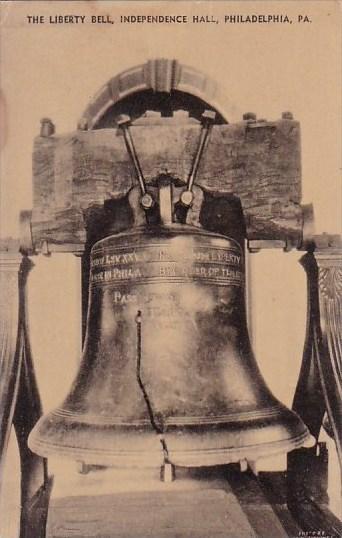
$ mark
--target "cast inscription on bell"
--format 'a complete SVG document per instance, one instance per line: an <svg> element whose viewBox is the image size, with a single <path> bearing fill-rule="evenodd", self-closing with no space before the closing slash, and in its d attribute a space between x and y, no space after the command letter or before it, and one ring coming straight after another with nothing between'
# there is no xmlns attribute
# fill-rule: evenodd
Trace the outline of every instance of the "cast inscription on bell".
<svg viewBox="0 0 342 538"><path fill-rule="evenodd" d="M167 280L185 282L187 278L196 281L197 279L208 280L219 285L242 285L243 280L241 248L237 245L228 248L210 246L210 244L201 246L193 247L183 237L176 238L172 244L140 245L133 250L129 247L108 248L108 252L104 255L98 255L98 248L93 250L93 255L91 263L91 284L122 281L151 282L162 282Z"/></svg>

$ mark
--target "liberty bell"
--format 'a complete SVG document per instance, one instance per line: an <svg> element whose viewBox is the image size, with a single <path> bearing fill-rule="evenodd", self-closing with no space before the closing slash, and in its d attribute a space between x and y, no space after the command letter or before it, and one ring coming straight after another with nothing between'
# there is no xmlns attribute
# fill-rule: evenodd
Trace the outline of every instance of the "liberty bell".
<svg viewBox="0 0 342 538"><path fill-rule="evenodd" d="M90 258L89 299L86 334L82 359L78 374L63 404L39 420L29 438L30 449L42 456L63 455L88 464L111 466L155 466L167 463L179 466L210 466L260 458L287 452L310 443L311 437L301 419L273 396L263 380L252 352L247 329L245 306L245 272L243 244L234 237L204 229L196 217L196 210L203 199L203 191L194 183L199 162L210 133L210 124L203 125L199 143L186 186L176 185L172 178L165 175L147 189L127 124L123 119L122 128L127 148L135 167L139 185L131 190L128 196L136 224L129 229L103 238L93 245Z"/></svg>

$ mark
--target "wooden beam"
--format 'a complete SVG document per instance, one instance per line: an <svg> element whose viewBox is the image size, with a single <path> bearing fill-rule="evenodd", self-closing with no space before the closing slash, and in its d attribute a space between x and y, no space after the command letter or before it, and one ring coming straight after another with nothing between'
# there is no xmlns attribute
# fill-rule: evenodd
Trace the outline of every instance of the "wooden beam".
<svg viewBox="0 0 342 538"><path fill-rule="evenodd" d="M272 122L245 121L235 124L214 126L199 168L196 183L216 196L235 195L240 199L245 220L247 237L253 240L270 240L289 241L296 245L300 242L303 228L303 210L301 206L301 173L300 128L297 121L284 119ZM65 135L40 136L35 139L33 153L33 194L32 231L33 242L39 249L44 241L54 244L82 244L86 243L87 211L93 207L103 211L104 203L122 198L135 183L135 174L126 151L122 133L114 128L89 131L78 131ZM131 131L144 175L148 184L153 183L160 174L167 171L170 176L183 183L187 180L200 133L200 125L167 122L163 125L132 125Z"/></svg>

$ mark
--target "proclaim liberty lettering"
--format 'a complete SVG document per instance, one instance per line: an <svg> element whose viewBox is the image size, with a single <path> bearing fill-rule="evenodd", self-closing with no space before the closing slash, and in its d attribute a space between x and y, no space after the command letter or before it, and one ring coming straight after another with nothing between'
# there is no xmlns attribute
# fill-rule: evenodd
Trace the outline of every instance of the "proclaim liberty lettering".
<svg viewBox="0 0 342 538"><path fill-rule="evenodd" d="M164 249L157 248L146 250L138 250L109 254L99 257L94 257L91 262L92 267L123 265L157 261L162 262L175 262L179 259L203 263L219 263L241 266L241 256L232 250L220 249L205 250L191 249L186 253L179 254L176 250L166 248Z"/></svg>

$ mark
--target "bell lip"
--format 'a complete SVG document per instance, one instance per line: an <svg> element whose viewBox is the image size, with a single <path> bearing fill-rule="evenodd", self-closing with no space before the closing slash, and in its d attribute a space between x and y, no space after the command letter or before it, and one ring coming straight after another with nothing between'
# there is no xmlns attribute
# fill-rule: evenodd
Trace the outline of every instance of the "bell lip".
<svg viewBox="0 0 342 538"><path fill-rule="evenodd" d="M247 460L254 461L258 459L289 452L295 449L312 445L312 438L306 426L296 414L288 409L288 413L280 413L275 421L277 415L264 418L258 425L254 423L254 432L248 426L245 430L241 421L236 424L242 426L236 430L224 428L224 424L217 424L203 432L197 425L185 427L179 437L179 430L176 425L163 435L166 443L169 461L175 465L187 467L216 466ZM119 442L116 447L112 445L110 439L103 437L103 446L86 446L84 439L88 438L87 430L80 431L79 446L72 446L74 439L66 435L64 444L61 444L61 437L54 442L50 441L48 428L44 427L45 419L54 419L53 413L41 418L29 435L28 444L31 450L44 457L55 456L64 457L89 464L111 466L151 466L162 463L163 452L159 437L151 426L140 424L133 428L125 425L117 426L115 434ZM59 433L69 430L64 423L64 428L59 427ZM211 442L203 446L203 437ZM239 438L240 445L232 441ZM106 427L107 433L112 428Z"/></svg>
<svg viewBox="0 0 342 538"><path fill-rule="evenodd" d="M169 446L169 459L171 464L187 467L196 467L222 465L230 463L237 463L242 460L253 461L288 453L293 450L305 447L311 436L307 429L302 434L295 437L291 437L277 441L273 441L236 448L225 448L208 450L172 451L172 447Z"/></svg>
<svg viewBox="0 0 342 538"><path fill-rule="evenodd" d="M225 447L210 449L177 450L172 448L172 443L168 442L168 460L171 464L182 467L206 467L236 463L242 460L253 461L286 453L307 446L312 437L306 428L303 433L294 437L242 447ZM36 439L29 439L29 446L32 451L43 457L60 457L82 462L86 464L101 465L111 467L154 467L163 464L165 460L164 455L157 436L155 436L156 444L156 449L147 451L135 450L114 450L76 448L67 446L58 446L51 443L41 442Z"/></svg>
<svg viewBox="0 0 342 538"><path fill-rule="evenodd" d="M91 250L91 254L96 251L96 247L100 246L107 241L111 239L119 239L125 237L129 237L143 233L147 236L154 235L154 237L157 231L160 235L167 235L173 232L178 234L189 235L198 235L213 238L218 238L227 241L233 242L242 254L243 250L237 239L221 234L217 232L213 232L187 224L176 223L172 223L167 225L162 224L150 225L145 225L135 226L124 231L119 232L115 234L111 234L95 242Z"/></svg>

